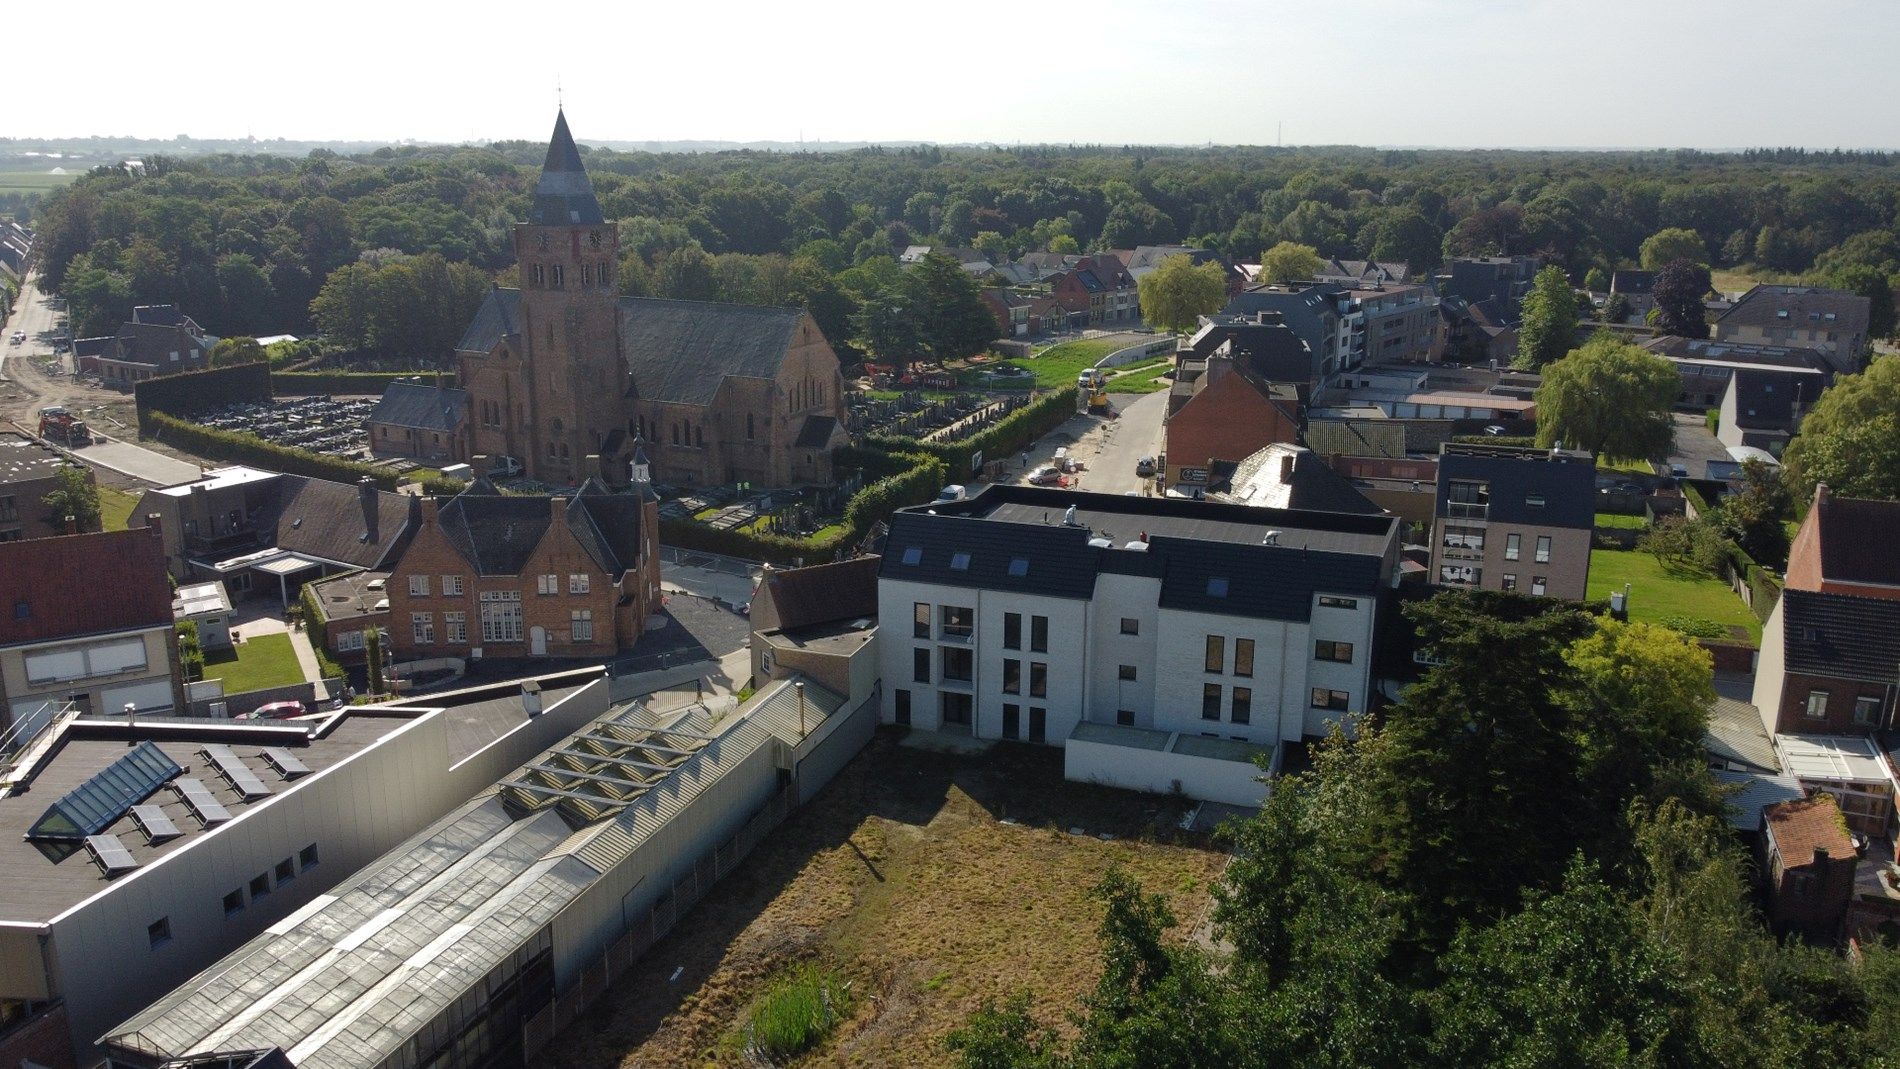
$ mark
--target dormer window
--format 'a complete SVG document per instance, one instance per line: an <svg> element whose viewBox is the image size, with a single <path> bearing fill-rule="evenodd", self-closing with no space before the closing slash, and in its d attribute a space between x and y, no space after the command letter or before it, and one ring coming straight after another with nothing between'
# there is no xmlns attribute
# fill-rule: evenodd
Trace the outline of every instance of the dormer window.
<svg viewBox="0 0 1900 1069"><path fill-rule="evenodd" d="M918 565L921 561L921 548L913 546L905 549L901 558L901 563L905 565Z"/></svg>

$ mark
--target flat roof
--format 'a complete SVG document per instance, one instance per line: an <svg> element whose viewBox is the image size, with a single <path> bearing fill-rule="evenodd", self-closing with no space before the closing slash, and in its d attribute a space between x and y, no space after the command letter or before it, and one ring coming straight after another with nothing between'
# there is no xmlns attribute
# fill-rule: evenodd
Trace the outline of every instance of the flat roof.
<svg viewBox="0 0 1900 1069"><path fill-rule="evenodd" d="M231 605L221 582L214 581L203 583L182 585L177 588L173 602L174 616L184 618L211 613L231 611Z"/></svg>
<svg viewBox="0 0 1900 1069"><path fill-rule="evenodd" d="M1180 734L1176 740L1170 752L1196 757L1245 763L1252 763L1257 755L1271 752L1271 744L1262 745L1239 740Z"/></svg>
<svg viewBox="0 0 1900 1069"><path fill-rule="evenodd" d="M239 466L210 469L199 479L159 488L152 492L174 497L188 496L196 488L202 488L206 492L227 487L264 482L277 477L279 473Z"/></svg>
<svg viewBox="0 0 1900 1069"><path fill-rule="evenodd" d="M848 654L860 648L869 641L876 628L875 619L867 625L859 627L855 621L842 621L789 629L775 629L759 633L760 637L776 648L800 650L837 655Z"/></svg>
<svg viewBox="0 0 1900 1069"><path fill-rule="evenodd" d="M349 620L374 615L387 615L387 606L376 608L377 603L386 600L389 572L350 572L306 584L314 590L317 604L325 619L332 622ZM372 582L381 582L383 586L373 589L369 588Z"/></svg>
<svg viewBox="0 0 1900 1069"><path fill-rule="evenodd" d="M1084 741L1159 752L1166 750L1171 732L1113 724L1106 724L1082 721L1075 727L1070 736L1071 741Z"/></svg>
<svg viewBox="0 0 1900 1069"><path fill-rule="evenodd" d="M33 481L50 477L67 463L60 454L31 437L17 432L8 431L0 434L0 484Z"/></svg>
<svg viewBox="0 0 1900 1069"><path fill-rule="evenodd" d="M920 507L923 511L1039 526L1062 526L1068 509L1074 507L1076 522L1119 546L1141 535L1261 546L1270 532L1278 532L1277 545L1382 557L1399 521L1390 515L1328 512L1299 509L1280 509L1181 499L1145 498L998 484L963 502Z"/></svg>
<svg viewBox="0 0 1900 1069"><path fill-rule="evenodd" d="M1885 763L1872 740L1862 736L1824 736L1777 734L1774 741L1785 771L1799 780L1814 782L1892 782Z"/></svg>

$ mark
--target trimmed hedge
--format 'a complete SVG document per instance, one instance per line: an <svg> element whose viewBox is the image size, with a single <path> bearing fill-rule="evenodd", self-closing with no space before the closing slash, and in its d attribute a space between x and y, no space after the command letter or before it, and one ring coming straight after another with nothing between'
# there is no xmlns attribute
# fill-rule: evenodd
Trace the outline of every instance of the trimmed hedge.
<svg viewBox="0 0 1900 1069"><path fill-rule="evenodd" d="M896 509L932 501L946 481L946 470L940 459L918 454L889 457L882 463L905 460L912 461L905 469L866 485L853 496L845 509L844 529L821 540L800 539L766 532L734 529L718 530L690 519L664 518L660 526L663 544L782 564L802 560L806 563L821 563L835 557L841 548L861 540L875 524L888 518Z"/></svg>
<svg viewBox="0 0 1900 1069"><path fill-rule="evenodd" d="M271 376L267 364L251 363L157 377L134 384L134 397L142 428L147 411L164 412L183 418L236 403L268 403L271 398Z"/></svg>
<svg viewBox="0 0 1900 1069"><path fill-rule="evenodd" d="M141 434L203 457L233 463L253 465L272 471L353 484L366 476L382 489L394 490L401 480L397 474L364 463L328 457L271 443L249 433L220 430L198 425L160 411L150 410L139 413Z"/></svg>
<svg viewBox="0 0 1900 1069"><path fill-rule="evenodd" d="M304 628L320 670L319 675L323 679L347 678L347 672L330 654L325 645L325 620L312 584L305 584L300 595L303 611Z"/></svg>
<svg viewBox="0 0 1900 1069"><path fill-rule="evenodd" d="M980 451L987 461L1013 455L1076 414L1077 388L1071 384L1048 393L973 436L958 442L925 442L915 438L889 435L867 436L866 445L892 453L921 453L931 455L942 461L951 475L960 479L971 475L971 458Z"/></svg>
<svg viewBox="0 0 1900 1069"><path fill-rule="evenodd" d="M271 392L275 396L349 395L382 395L389 384L400 379L419 378L426 382L432 378L426 372L357 372L335 371L300 372L272 371L269 376Z"/></svg>

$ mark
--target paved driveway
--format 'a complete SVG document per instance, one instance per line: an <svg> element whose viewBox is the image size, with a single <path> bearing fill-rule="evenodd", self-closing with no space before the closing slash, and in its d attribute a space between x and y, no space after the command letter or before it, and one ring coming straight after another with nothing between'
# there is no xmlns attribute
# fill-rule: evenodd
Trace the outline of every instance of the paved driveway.
<svg viewBox="0 0 1900 1069"><path fill-rule="evenodd" d="M1703 416L1678 412L1671 415L1675 423L1675 447L1669 459L1670 464L1684 466L1691 478L1705 478L1707 461L1727 462L1732 459L1725 446L1708 430Z"/></svg>

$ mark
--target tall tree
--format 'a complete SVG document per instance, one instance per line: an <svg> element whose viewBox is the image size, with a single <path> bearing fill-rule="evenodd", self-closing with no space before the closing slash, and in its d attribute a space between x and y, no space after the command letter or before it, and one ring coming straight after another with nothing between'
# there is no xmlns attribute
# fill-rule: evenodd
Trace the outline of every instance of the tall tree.
<svg viewBox="0 0 1900 1069"><path fill-rule="evenodd" d="M1793 503L1783 468L1754 459L1744 462L1740 489L1724 498L1715 509L1716 521L1737 544L1755 561L1770 568L1781 568L1786 560L1790 543L1784 521L1791 516Z"/></svg>
<svg viewBox="0 0 1900 1069"><path fill-rule="evenodd" d="M1300 244L1292 241L1283 241L1261 253L1261 260L1258 281L1267 284L1278 284L1293 280L1311 279L1321 269L1323 262L1317 250L1313 246Z"/></svg>
<svg viewBox="0 0 1900 1069"><path fill-rule="evenodd" d="M1667 456L1675 433L1670 410L1680 391L1680 374L1670 362L1602 331L1584 345L1545 369L1542 385L1536 391L1538 445L1548 447L1560 442L1600 455L1641 458Z"/></svg>
<svg viewBox="0 0 1900 1069"><path fill-rule="evenodd" d="M1200 316L1218 311L1226 301L1225 273L1220 264L1212 261L1196 266L1188 254L1177 254L1166 258L1153 270L1138 280L1138 294L1143 317L1150 324L1169 331L1184 332L1196 327Z"/></svg>
<svg viewBox="0 0 1900 1069"><path fill-rule="evenodd" d="M1530 370L1540 369L1569 352L1573 346L1578 320L1578 304L1576 296L1562 268L1552 265L1541 269L1535 278L1531 291L1522 301L1522 319L1518 332L1519 345L1515 365Z"/></svg>
<svg viewBox="0 0 1900 1069"><path fill-rule="evenodd" d="M1896 316L1893 286L1900 275L1890 275L1875 267L1864 264L1850 264L1836 269L1823 278L1828 286L1865 296L1869 299L1869 338L1884 338L1895 334Z"/></svg>
<svg viewBox="0 0 1900 1069"><path fill-rule="evenodd" d="M1888 358L1874 361L1865 372L1841 377L1823 394L1803 420L1801 432L1790 444L1784 458L1794 490L1802 499L1810 496L1816 483L1826 483L1832 491L1848 496L1890 499L1900 498L1900 360Z"/></svg>
<svg viewBox="0 0 1900 1069"><path fill-rule="evenodd" d="M917 316L918 343L926 355L938 362L965 358L984 351L997 336L996 320L982 300L979 281L950 256L935 251L906 271L900 284L913 316Z"/></svg>
<svg viewBox="0 0 1900 1069"><path fill-rule="evenodd" d="M1696 231L1678 226L1657 231L1642 243L1639 256L1642 269L1655 272L1679 260L1687 260L1693 263L1707 264L1710 259L1706 245Z"/></svg>
<svg viewBox="0 0 1900 1069"><path fill-rule="evenodd" d="M1698 339L1709 337L1709 330L1704 302L1711 289L1711 276L1708 268L1701 263L1679 258L1667 264L1657 273L1652 290L1656 308L1656 326L1662 334Z"/></svg>
<svg viewBox="0 0 1900 1069"><path fill-rule="evenodd" d="M97 485L90 469L76 464L63 464L56 472L56 486L42 498L42 504L47 510L47 522L59 530L65 530L69 518L75 522L79 532L99 531L101 523L101 507Z"/></svg>

